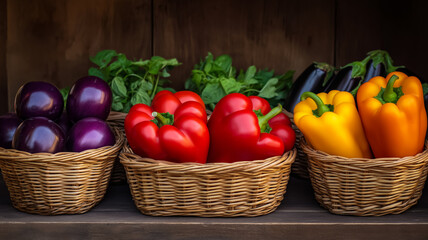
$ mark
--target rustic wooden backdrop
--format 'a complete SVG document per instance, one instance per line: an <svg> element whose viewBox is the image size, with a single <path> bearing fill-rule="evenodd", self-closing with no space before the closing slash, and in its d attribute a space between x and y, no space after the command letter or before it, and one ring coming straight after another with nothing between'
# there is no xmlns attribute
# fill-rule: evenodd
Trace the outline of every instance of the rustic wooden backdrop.
<svg viewBox="0 0 428 240"><path fill-rule="evenodd" d="M259 68L269 68L281 73L291 69L296 70L296 76L313 61L321 61L340 66L352 61L364 58L366 52L376 49L388 50L397 64L404 65L428 79L428 19L426 15L428 8L428 1L398 1L376 0L345 1L335 0L216 0L68 0L0 0L0 114L12 109L13 99L18 87L29 81L49 81L60 87L69 86L80 77L86 75L90 66L89 57L104 49L114 49L133 58L148 58L153 55L177 59L184 64L172 71L173 88L181 89L193 66L210 51L215 55L230 54L236 66L244 68L254 64Z"/></svg>

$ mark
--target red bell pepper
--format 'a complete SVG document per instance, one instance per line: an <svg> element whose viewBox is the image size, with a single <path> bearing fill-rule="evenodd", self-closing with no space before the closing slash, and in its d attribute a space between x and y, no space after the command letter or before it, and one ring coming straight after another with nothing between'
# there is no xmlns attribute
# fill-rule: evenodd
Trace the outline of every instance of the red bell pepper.
<svg viewBox="0 0 428 240"><path fill-rule="evenodd" d="M283 111L281 106L276 107L264 116L257 116L253 109L253 105L251 99L242 94L237 93L233 93L226 96L219 101L214 110L208 123L208 127L210 131L210 149L208 158L208 162L226 162L245 161L263 159L274 156L282 155L284 152L284 144L281 138L270 133L269 134L268 121Z"/></svg>
<svg viewBox="0 0 428 240"><path fill-rule="evenodd" d="M205 111L205 105L203 101L199 95L194 92L190 91L180 91L173 93L167 90L162 90L156 94L152 101L151 106L153 110L158 112L165 113L167 112L174 115L175 110L182 104L186 102L193 101L197 102L201 104ZM203 112L206 114L206 111Z"/></svg>
<svg viewBox="0 0 428 240"><path fill-rule="evenodd" d="M270 133L281 138L284 144L285 152L291 150L294 146L296 138L296 134L291 125L291 122L289 118L285 113L281 112L281 113L277 115L268 121L269 125L271 129ZM270 103L265 99L258 96L249 96L250 99L253 105L253 111L260 110L261 114L265 115L271 111Z"/></svg>
<svg viewBox="0 0 428 240"><path fill-rule="evenodd" d="M202 100L198 101L189 100L188 98L182 102L178 103L174 99L175 95L161 91L162 96L155 96L151 107L144 104L137 104L132 107L125 119L125 132L130 146L135 153L143 157L147 157L160 160L166 160L174 162L190 162L205 163L207 158L209 143L209 132L206 123L207 119L204 105ZM178 92L178 101L183 96L189 96L194 97L193 94L185 94Z"/></svg>

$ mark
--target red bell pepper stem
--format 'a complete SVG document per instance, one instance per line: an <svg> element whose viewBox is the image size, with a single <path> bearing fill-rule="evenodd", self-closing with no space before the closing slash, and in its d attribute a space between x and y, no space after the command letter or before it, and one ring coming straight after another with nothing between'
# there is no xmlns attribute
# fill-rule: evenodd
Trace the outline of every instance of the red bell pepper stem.
<svg viewBox="0 0 428 240"><path fill-rule="evenodd" d="M324 104L321 98L314 93L312 92L304 92L301 96L301 101L303 101L307 99L307 98L311 98L316 104L317 105L317 109L313 111L315 111L315 115L319 117L321 117L325 112L329 112L330 110L330 108Z"/></svg>
<svg viewBox="0 0 428 240"><path fill-rule="evenodd" d="M157 119L159 123L159 127L161 127L165 125L173 125L173 123L170 119L166 118L161 114L157 112L152 112L152 116L156 119Z"/></svg>
<svg viewBox="0 0 428 240"><path fill-rule="evenodd" d="M269 120L276 116L282 112L282 107L279 103L278 106L274 108L269 112L266 115L259 117L258 118L259 125L262 132L266 132L265 131L268 125Z"/></svg>
<svg viewBox="0 0 428 240"><path fill-rule="evenodd" d="M393 75L389 80L386 87L382 97L383 97L384 101L388 103L395 102L397 101L397 95L394 91L394 90L393 86L395 82L399 77L395 75Z"/></svg>

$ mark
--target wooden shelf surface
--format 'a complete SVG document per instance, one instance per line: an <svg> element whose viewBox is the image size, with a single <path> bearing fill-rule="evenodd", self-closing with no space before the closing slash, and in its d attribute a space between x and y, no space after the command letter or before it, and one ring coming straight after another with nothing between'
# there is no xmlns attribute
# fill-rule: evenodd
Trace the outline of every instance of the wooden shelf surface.
<svg viewBox="0 0 428 240"><path fill-rule="evenodd" d="M0 180L0 239L149 239L294 239L428 239L428 191L426 190L417 204L402 214L377 217L362 217L333 215L324 209L314 200L313 193L309 180L291 177L284 200L275 212L264 216L248 218L244 217L232 218L167 217L152 217L141 214L135 206L127 184L112 185L101 203L86 214L76 215L44 216L34 215L21 212L12 207L3 180Z"/></svg>

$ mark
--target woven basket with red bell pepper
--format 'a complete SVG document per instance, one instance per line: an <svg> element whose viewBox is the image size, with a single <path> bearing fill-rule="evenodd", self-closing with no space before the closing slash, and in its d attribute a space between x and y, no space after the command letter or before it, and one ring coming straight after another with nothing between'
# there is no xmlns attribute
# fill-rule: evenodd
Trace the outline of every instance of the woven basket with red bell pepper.
<svg viewBox="0 0 428 240"><path fill-rule="evenodd" d="M256 96L248 97L239 93L232 93L219 100L208 122L204 103L199 95L190 91L180 91L175 93L165 90L156 94L150 106L143 104L136 104L130 110L125 120L125 131L132 153L121 153L121 162L125 168L135 203L143 214L162 216L171 215L216 216L254 216L266 214L275 210L283 198L288 180L292 163L296 153L294 149L295 133L288 118L282 111L281 104L272 109L266 100Z"/></svg>

